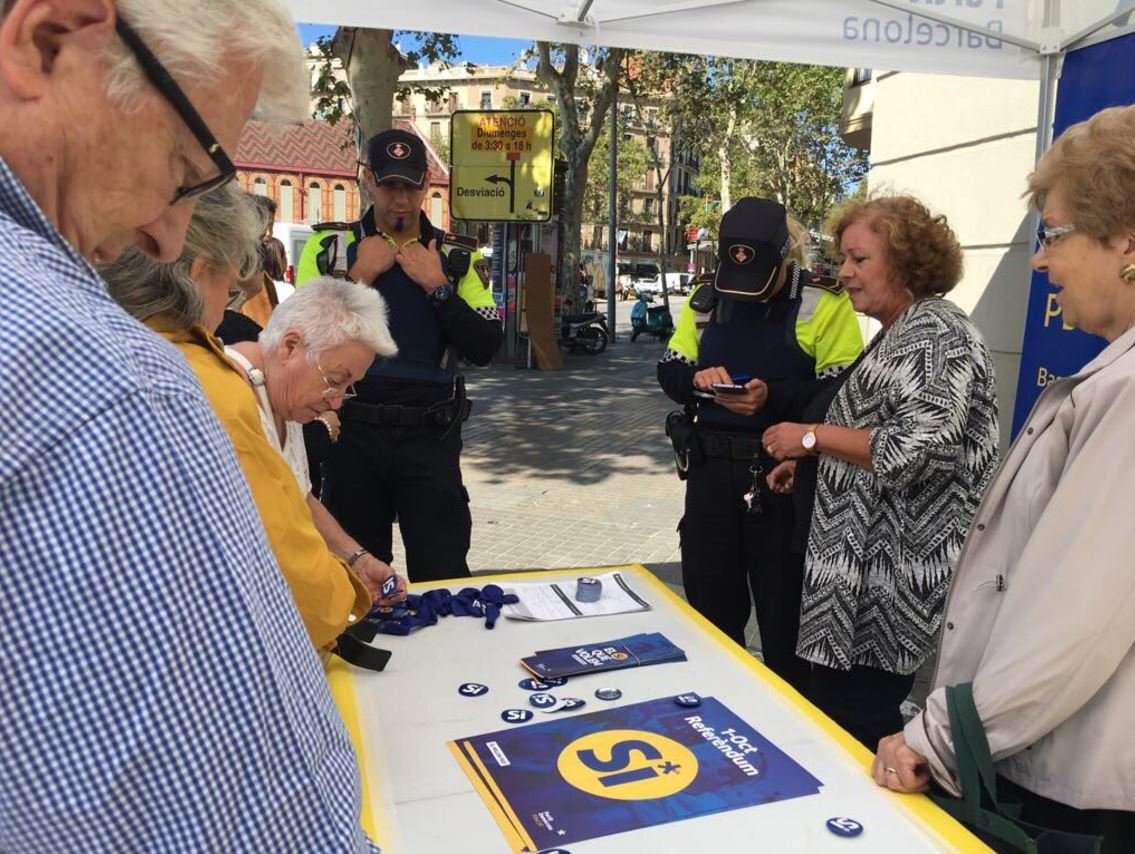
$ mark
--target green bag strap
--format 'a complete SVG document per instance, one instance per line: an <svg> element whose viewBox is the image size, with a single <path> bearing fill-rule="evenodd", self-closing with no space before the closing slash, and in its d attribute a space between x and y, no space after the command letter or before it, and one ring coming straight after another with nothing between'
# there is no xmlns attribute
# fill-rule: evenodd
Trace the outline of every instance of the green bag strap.
<svg viewBox="0 0 1135 854"><path fill-rule="evenodd" d="M933 800L947 812L962 823L981 830L1007 843L1025 854L1037 854L1037 844L1021 827L1005 816L1005 812L996 795L995 777L990 749L974 702L971 683L946 687L946 700L962 796L962 801L934 796ZM983 792L989 795L992 809L982 806Z"/></svg>
<svg viewBox="0 0 1135 854"><path fill-rule="evenodd" d="M954 686L954 707L960 729L964 732L969 754L981 782L982 788L998 812L1004 812L1003 806L998 798L995 773L991 753L986 735L974 700L972 682Z"/></svg>
<svg viewBox="0 0 1135 854"><path fill-rule="evenodd" d="M956 686L946 686L946 702L951 734L956 758L958 778L963 801L980 808L982 800L981 780L976 762L972 760L972 751L968 742L968 731L961 723L959 709L956 699Z"/></svg>

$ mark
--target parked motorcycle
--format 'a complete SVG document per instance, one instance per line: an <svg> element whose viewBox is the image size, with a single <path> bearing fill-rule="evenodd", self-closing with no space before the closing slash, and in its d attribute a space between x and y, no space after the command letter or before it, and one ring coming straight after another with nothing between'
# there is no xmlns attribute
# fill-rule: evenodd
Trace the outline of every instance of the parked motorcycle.
<svg viewBox="0 0 1135 854"><path fill-rule="evenodd" d="M669 337L674 331L673 319L665 303L658 306L649 305L653 298L649 293L641 293L637 296L638 301L631 312L631 321L632 329L631 340L635 341L640 334L649 334L660 340Z"/></svg>
<svg viewBox="0 0 1135 854"><path fill-rule="evenodd" d="M570 346L572 353L579 349L591 355L596 355L604 351L610 339L606 320L603 314L596 312L586 312L581 314L563 315L561 319L561 342Z"/></svg>

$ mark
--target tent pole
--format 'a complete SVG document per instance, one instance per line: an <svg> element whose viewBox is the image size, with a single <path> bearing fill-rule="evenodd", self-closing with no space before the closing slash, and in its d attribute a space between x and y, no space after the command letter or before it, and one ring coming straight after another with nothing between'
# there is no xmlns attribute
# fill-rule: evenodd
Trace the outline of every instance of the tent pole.
<svg viewBox="0 0 1135 854"><path fill-rule="evenodd" d="M616 253L617 241L617 176L618 120L618 88L616 84L610 108L609 147L609 210L607 288L607 308L609 339L613 342L617 339L616 330L616 302L615 291L617 275Z"/></svg>
<svg viewBox="0 0 1135 854"><path fill-rule="evenodd" d="M1063 54L1049 54L1041 57L1042 63L1042 69L1038 99L1037 128L1035 154L1035 160L1039 160L1052 142L1052 117L1056 79L1056 72Z"/></svg>

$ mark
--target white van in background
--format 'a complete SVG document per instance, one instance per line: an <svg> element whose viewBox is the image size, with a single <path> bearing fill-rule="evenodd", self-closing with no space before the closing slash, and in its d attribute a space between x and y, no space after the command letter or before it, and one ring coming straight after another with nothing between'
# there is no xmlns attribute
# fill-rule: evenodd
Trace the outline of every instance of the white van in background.
<svg viewBox="0 0 1135 854"><path fill-rule="evenodd" d="M667 292L671 294L687 294L690 289L690 283L694 276L690 273L670 272L664 273L665 284Z"/></svg>
<svg viewBox="0 0 1135 854"><path fill-rule="evenodd" d="M310 226L305 224L277 222L273 224L272 235L283 243L287 260L287 265L285 273L285 281L289 284L295 285L295 272L304 246L307 240L314 232Z"/></svg>

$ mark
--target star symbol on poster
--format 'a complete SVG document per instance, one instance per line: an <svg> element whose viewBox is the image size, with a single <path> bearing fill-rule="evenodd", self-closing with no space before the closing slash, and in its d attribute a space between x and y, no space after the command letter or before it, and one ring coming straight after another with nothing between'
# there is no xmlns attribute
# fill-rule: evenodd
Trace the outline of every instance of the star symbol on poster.
<svg viewBox="0 0 1135 854"><path fill-rule="evenodd" d="M678 773L681 767L679 764L675 764L667 760L663 765L656 766L665 774Z"/></svg>

